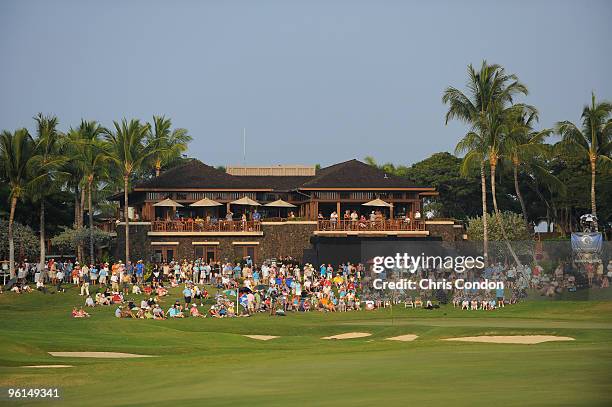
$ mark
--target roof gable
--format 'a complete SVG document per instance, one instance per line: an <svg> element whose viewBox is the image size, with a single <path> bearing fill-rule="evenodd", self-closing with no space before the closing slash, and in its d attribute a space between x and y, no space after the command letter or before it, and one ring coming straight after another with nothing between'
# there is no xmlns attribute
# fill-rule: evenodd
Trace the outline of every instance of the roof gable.
<svg viewBox="0 0 612 407"><path fill-rule="evenodd" d="M306 189L329 188L378 188L382 189L389 188L412 188L419 187L410 180L387 173L383 170L367 164L355 159L350 160L321 169L313 179L304 183L301 188Z"/></svg>
<svg viewBox="0 0 612 407"><path fill-rule="evenodd" d="M158 176L135 186L138 189L177 189L184 188L188 189L192 188L203 189L237 189L243 186L235 177L215 168L205 164L198 160L193 159L186 164L172 168L162 173Z"/></svg>

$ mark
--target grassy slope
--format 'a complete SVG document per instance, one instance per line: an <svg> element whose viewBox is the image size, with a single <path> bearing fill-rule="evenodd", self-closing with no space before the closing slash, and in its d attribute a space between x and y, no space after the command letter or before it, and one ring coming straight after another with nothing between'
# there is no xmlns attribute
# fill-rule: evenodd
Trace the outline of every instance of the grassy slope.
<svg viewBox="0 0 612 407"><path fill-rule="evenodd" d="M609 378L612 371L612 302L527 302L493 312L463 312L447 307L435 311L394 309L392 319L390 310L337 314L292 314L281 319L260 315L251 318L212 320L191 319L166 321L116 320L110 307L93 309L91 319L77 320L69 318L70 308L83 300L72 290L64 294L44 295L37 293L22 295L7 294L0 296L0 386L21 385L61 386L64 390L63 405L203 405L234 405L238 403L256 405L374 405L497 405L512 406L539 405L610 405ZM577 341L528 345L477 344L438 341L446 337L487 334L535 334L571 335ZM118 351L158 355L157 358L120 360L52 358L47 351ZM323 341L319 337L349 331L372 332L372 337L345 341ZM23 369L18 365L68 363L76 367L68 369ZM387 337L407 333L419 334L418 341L406 343L383 341ZM282 337L265 342L245 338L240 334L270 334Z"/></svg>

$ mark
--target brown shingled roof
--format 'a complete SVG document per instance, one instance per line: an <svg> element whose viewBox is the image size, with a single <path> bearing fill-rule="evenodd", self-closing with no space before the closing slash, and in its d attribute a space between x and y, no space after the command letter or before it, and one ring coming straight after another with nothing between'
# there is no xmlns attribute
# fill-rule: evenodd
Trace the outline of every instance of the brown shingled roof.
<svg viewBox="0 0 612 407"><path fill-rule="evenodd" d="M418 188L418 186L408 179L389 174L382 170L355 159L347 161L326 167L319 170L314 178L304 183L301 188L306 189L329 188L378 188L382 189L389 188Z"/></svg>
<svg viewBox="0 0 612 407"><path fill-rule="evenodd" d="M237 178L215 168L205 164L198 160L194 159L183 165L172 168L149 180L135 185L134 189L178 189L185 188L190 189L194 188L201 189L238 189L243 187L244 183L240 182Z"/></svg>
<svg viewBox="0 0 612 407"><path fill-rule="evenodd" d="M379 189L392 188L431 188L417 186L410 180L395 176L375 167L354 159L320 169L314 177L306 176L233 176L194 159L183 165L168 170L156 177L136 185L134 190L155 190L164 189L168 190L187 189L220 189L289 191L296 189L340 188L375 188Z"/></svg>

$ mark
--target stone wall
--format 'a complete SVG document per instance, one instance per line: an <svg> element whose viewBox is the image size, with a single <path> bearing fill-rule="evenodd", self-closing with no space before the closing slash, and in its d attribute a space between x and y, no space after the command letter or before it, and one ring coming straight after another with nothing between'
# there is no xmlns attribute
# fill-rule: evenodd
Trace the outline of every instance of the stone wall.
<svg viewBox="0 0 612 407"><path fill-rule="evenodd" d="M451 221L426 221L426 229L430 232L429 237L438 237L445 241L450 242L455 241L459 241L463 240L463 236L464 230L463 226L457 225Z"/></svg>
<svg viewBox="0 0 612 407"><path fill-rule="evenodd" d="M140 259L149 260L153 253L148 234L150 230L150 223L146 222L131 222L129 226L130 240L130 260L135 261ZM116 225L116 229L117 235L116 242L113 246L113 254L116 259L120 259L125 261L125 225L121 223Z"/></svg>
<svg viewBox="0 0 612 407"><path fill-rule="evenodd" d="M262 225L264 236L260 253L266 258L281 257L290 256L301 261L303 256L304 249L311 248L310 239L317 228L317 222L264 222Z"/></svg>
<svg viewBox="0 0 612 407"><path fill-rule="evenodd" d="M193 259L195 255L195 248L205 246L201 244L195 246L192 242L212 242L217 249L219 261L227 260L232 261L242 257L244 245L235 245L236 242L252 242L256 249L256 257L258 262L265 259L290 256L302 262L305 249L311 248L311 238L318 227L316 222L262 222L262 229L263 235L258 236L248 235L223 236L205 235L177 236L149 236L150 225L144 221L139 223L130 223L130 256L132 261L142 259L148 262L152 259L155 249L162 245L152 245L152 243L158 243L168 242L167 247L174 248L174 259ZM432 238L438 238L450 242L463 240L463 227L458 227L451 221L431 221L426 224ZM116 259L124 259L124 224L117 224L117 240L114 253ZM338 239L347 239L340 236Z"/></svg>
<svg viewBox="0 0 612 407"><path fill-rule="evenodd" d="M316 222L263 222L262 227L263 236L244 235L226 236L201 235L181 236L149 236L150 224L130 224L130 256L132 261L140 259L150 261L157 247L162 247L158 243L168 242L167 247L173 247L175 259L191 259L195 257L195 248L205 245L194 245L193 242L204 242L219 243L213 245L218 249L218 259L234 261L242 256L242 245L235 245L236 242L255 242L257 260L290 256L302 261L304 249L310 248L310 238L317 227ZM123 259L125 250L124 241L124 224L117 224L117 242L114 254L116 259ZM157 245L151 245L154 241Z"/></svg>

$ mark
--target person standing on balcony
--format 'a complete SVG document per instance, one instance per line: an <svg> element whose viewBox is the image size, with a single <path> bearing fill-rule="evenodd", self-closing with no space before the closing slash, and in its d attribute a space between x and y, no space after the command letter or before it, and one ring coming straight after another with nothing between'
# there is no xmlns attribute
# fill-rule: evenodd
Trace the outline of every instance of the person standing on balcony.
<svg viewBox="0 0 612 407"><path fill-rule="evenodd" d="M330 220L331 226L334 230L335 229L338 219L338 214L334 211L333 211L330 216Z"/></svg>
<svg viewBox="0 0 612 407"><path fill-rule="evenodd" d="M261 214L255 209L252 215L252 220L255 221L260 221L261 219Z"/></svg>

